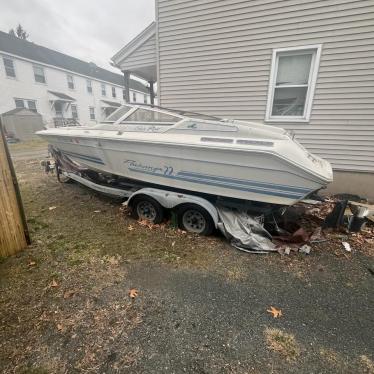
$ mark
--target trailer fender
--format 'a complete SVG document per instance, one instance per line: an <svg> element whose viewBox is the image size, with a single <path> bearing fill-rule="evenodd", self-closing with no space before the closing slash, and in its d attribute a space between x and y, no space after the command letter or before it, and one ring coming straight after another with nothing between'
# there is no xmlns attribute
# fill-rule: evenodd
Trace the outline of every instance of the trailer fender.
<svg viewBox="0 0 374 374"><path fill-rule="evenodd" d="M209 213L212 218L216 228L218 227L219 222L219 218L217 210L213 204L204 198L192 195L181 193L158 189L152 188L143 188L133 193L126 202L125 205L129 206L134 198L139 195L146 195L151 197L154 199L166 209L173 209L179 205L189 203L196 204L202 207Z"/></svg>

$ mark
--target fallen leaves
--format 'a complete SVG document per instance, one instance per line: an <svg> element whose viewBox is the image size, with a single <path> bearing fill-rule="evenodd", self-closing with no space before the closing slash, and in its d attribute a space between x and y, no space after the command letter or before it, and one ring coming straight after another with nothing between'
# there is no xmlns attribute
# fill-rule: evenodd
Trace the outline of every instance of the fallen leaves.
<svg viewBox="0 0 374 374"><path fill-rule="evenodd" d="M273 316L273 318L278 318L282 316L282 310L278 309L274 308L276 307L271 306L270 309L267 309L267 312L271 313Z"/></svg>
<svg viewBox="0 0 374 374"><path fill-rule="evenodd" d="M133 288L129 290L129 296L131 299L135 299L138 295L138 290L134 288Z"/></svg>
<svg viewBox="0 0 374 374"><path fill-rule="evenodd" d="M50 287L55 288L59 286L57 282L56 283L55 279L53 279L50 285Z"/></svg>
<svg viewBox="0 0 374 374"><path fill-rule="evenodd" d="M165 228L165 224L155 224L150 221L146 220L141 220L137 221L140 226L146 227L152 230L152 229L156 229L158 228L163 229Z"/></svg>
<svg viewBox="0 0 374 374"><path fill-rule="evenodd" d="M36 262L31 260L30 260L27 266L30 267L36 266Z"/></svg>
<svg viewBox="0 0 374 374"><path fill-rule="evenodd" d="M63 329L63 325L59 323L56 325L58 331L62 331Z"/></svg>
<svg viewBox="0 0 374 374"><path fill-rule="evenodd" d="M76 289L70 289L72 290L68 290L64 292L63 297L65 299L71 298L73 296L78 292Z"/></svg>
<svg viewBox="0 0 374 374"><path fill-rule="evenodd" d="M127 227L128 231L133 231L134 230L134 226L132 225L130 225Z"/></svg>

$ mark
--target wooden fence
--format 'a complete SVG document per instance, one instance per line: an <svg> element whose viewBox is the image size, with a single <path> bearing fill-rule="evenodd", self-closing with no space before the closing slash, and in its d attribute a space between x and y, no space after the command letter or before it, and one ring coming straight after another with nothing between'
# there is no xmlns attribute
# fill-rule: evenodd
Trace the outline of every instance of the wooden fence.
<svg viewBox="0 0 374 374"><path fill-rule="evenodd" d="M0 256L5 257L13 254L25 248L30 241L24 214L16 177L4 135L0 119Z"/></svg>

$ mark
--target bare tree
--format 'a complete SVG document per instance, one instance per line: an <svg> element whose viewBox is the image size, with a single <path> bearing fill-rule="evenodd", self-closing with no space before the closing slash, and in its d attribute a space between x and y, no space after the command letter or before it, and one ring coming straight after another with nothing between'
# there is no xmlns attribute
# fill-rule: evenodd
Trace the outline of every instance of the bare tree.
<svg viewBox="0 0 374 374"><path fill-rule="evenodd" d="M23 28L21 24L18 24L16 30L12 29L9 31L9 34L19 38L22 39L26 40L29 36L29 34Z"/></svg>

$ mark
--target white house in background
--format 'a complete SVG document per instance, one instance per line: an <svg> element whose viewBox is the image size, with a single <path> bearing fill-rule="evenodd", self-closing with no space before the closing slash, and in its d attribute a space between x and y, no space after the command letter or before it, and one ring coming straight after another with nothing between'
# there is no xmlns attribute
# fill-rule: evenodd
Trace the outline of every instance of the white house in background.
<svg viewBox="0 0 374 374"><path fill-rule="evenodd" d="M156 0L156 21L112 57L114 64L122 70L143 78L150 82L157 82L158 100L161 106L203 113L210 115L254 121L284 128L294 133L297 140L309 149L332 163L334 170L334 182L331 186L331 191L355 193L374 198L374 0L357 1L353 0L291 0L243 1L199 0L191 1L169 0Z"/></svg>
<svg viewBox="0 0 374 374"><path fill-rule="evenodd" d="M28 108L41 114L47 126L57 126L75 122L83 124L94 124L103 119L123 103L125 95L124 76L101 68L95 65L21 39L0 31L0 114L16 108ZM139 103L150 103L149 89L139 81L129 80L129 101Z"/></svg>

